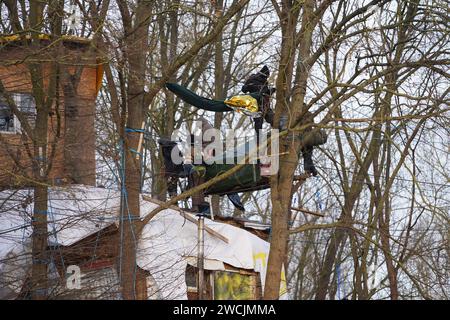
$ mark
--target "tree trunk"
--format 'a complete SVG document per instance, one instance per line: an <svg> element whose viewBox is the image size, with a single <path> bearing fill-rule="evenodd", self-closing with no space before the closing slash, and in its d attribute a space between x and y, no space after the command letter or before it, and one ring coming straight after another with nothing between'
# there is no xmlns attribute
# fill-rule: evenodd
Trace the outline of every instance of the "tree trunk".
<svg viewBox="0 0 450 320"><path fill-rule="evenodd" d="M225 87L224 89L225 82L223 50L223 38L221 33L217 38L215 42L215 68L214 72L215 82L214 80L215 88L215 99L221 100L225 98ZM212 195L211 200L211 209L214 216L217 216L221 214L220 209L220 195ZM215 14L218 20L222 16L223 12L223 0L216 0L215 3ZM214 118L214 128L220 130L223 119L223 113L215 113Z"/></svg>
<svg viewBox="0 0 450 320"><path fill-rule="evenodd" d="M34 193L34 204L32 224L32 261L31 284L31 298L38 300L46 299L48 294L48 279L47 272L48 260L47 243L48 235L47 231L48 191L46 184L47 154L47 147L48 139L47 135L48 121L48 109L46 105L45 100L42 65L38 63L31 63L28 65L31 77L33 94L36 104L36 116L35 127L33 133L34 137L33 160L33 174L35 182ZM32 27L36 30L40 30L40 26L42 22L42 14L44 6L36 1L30 1L30 22ZM38 52L40 44L37 34L32 34L32 40L30 47L34 52ZM55 83L51 81L49 87Z"/></svg>
<svg viewBox="0 0 450 320"><path fill-rule="evenodd" d="M48 257L47 246L47 240L48 236L47 231L47 216L48 206L47 202L48 196L48 191L46 186L36 186L34 189L34 206L32 226L33 226L32 241L32 259L31 292L31 298L37 300L43 300L47 298L48 279L47 276Z"/></svg>
<svg viewBox="0 0 450 320"><path fill-rule="evenodd" d="M135 27L131 28L128 19L128 8L121 7L122 17L126 26L127 37L125 39L125 47L129 68L129 76L127 92L127 116L125 132L123 136L122 155L125 157L122 170L121 211L119 229L122 235L119 254L119 273L123 299L127 300L141 298L143 296L137 294L137 288L143 287L139 281L144 281L143 277L138 277L138 271L136 263L136 251L138 243L138 237L137 230L140 214L141 170L141 157L138 151L140 133L134 130L141 130L144 117L144 93L148 31L151 14L151 4L147 2L138 2L133 23ZM121 2L121 6L127 5Z"/></svg>
<svg viewBox="0 0 450 320"><path fill-rule="evenodd" d="M47 171L47 151L48 137L47 133L48 127L48 107L46 104L44 91L41 85L42 73L41 65L37 64L30 64L30 71L33 87L33 92L36 103L36 109L37 111L34 132L34 146L33 173L35 185L34 190L34 206L32 224L33 228L32 239L32 270L31 283L32 287L31 294L32 299L42 300L47 298L48 279L47 278L47 267L49 262L47 248L47 241L48 237L47 226L48 202Z"/></svg>
<svg viewBox="0 0 450 320"><path fill-rule="evenodd" d="M279 165L279 171L277 175L271 177L272 223L272 234L265 285L264 298L273 300L279 298L283 265L286 260L288 239L288 220L292 197L293 177L299 161L300 143L298 139L292 140L286 135L280 138L280 150ZM282 36L281 51L276 84L276 98L274 126L277 129L281 114L289 117L288 122L296 123L301 112L306 91L306 84L308 76L308 72L303 72L297 83L298 90L290 103L290 99L296 49L295 40L292 35L296 33L296 27L299 14L299 8L294 8L290 3L284 3L280 17ZM303 30L300 53L306 56L309 52L311 41L307 27ZM311 12L312 1L308 1L303 5L308 9L303 15L303 26L308 23Z"/></svg>

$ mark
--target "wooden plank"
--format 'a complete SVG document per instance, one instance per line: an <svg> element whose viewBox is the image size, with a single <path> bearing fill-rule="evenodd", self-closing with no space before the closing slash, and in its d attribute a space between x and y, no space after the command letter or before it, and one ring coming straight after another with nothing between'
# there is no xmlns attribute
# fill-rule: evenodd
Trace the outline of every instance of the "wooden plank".
<svg viewBox="0 0 450 320"><path fill-rule="evenodd" d="M311 211L303 208L292 207L289 209L293 210L298 211L308 214L309 214L320 217L324 217L325 215L320 213Z"/></svg>

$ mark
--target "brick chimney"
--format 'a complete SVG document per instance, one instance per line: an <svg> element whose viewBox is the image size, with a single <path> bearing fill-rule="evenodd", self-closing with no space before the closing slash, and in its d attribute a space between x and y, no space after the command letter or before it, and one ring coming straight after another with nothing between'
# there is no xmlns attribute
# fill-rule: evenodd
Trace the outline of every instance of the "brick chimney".
<svg viewBox="0 0 450 320"><path fill-rule="evenodd" d="M59 65L60 75L58 84L59 100L53 107L49 117L48 134L49 140L48 155L53 147L52 142L56 141L55 157L49 177L56 184L78 184L95 185L95 173L96 169L95 158L95 102L102 75L102 67L97 62L97 58L89 40L75 37L63 38L63 46L57 51L51 47L48 36L43 35L41 41L41 51L37 54L33 52L27 52L28 47L24 42L25 40L11 37L0 39L0 80L7 91L17 98L16 104L24 111L26 106L21 104L26 103L30 112L28 116L31 120L33 116L32 102L32 87L30 74L27 65L28 59L41 60L44 77L43 81L44 86L48 85L48 75L56 70L51 70L49 61L58 61ZM0 187L23 187L30 183L23 179L23 174L17 167L11 159L11 151L25 167L30 168L31 160L25 151L24 145L31 141L24 141L18 120L7 118L8 110L7 104L0 96L0 134L3 141L8 145L9 153L4 145L0 150L0 161L2 170L0 170ZM58 116L60 120L60 129L59 138L57 128Z"/></svg>

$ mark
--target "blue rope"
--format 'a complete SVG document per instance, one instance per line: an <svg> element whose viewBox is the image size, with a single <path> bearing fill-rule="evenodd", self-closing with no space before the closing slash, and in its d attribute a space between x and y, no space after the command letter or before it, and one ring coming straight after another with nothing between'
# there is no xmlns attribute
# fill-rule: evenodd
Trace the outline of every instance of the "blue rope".
<svg viewBox="0 0 450 320"><path fill-rule="evenodd" d="M25 242L25 236L26 230L28 226L26 225L28 224L23 225L27 227L24 227L23 226L22 237L22 244L26 243ZM24 221L26 221L26 219L24 216Z"/></svg>
<svg viewBox="0 0 450 320"><path fill-rule="evenodd" d="M46 215L48 214L48 211L47 210L43 210L33 209L33 213L35 214L39 214Z"/></svg>
<svg viewBox="0 0 450 320"><path fill-rule="evenodd" d="M128 196L126 188L125 171L124 143L122 139L121 142L120 148L121 156L121 161L119 171L121 174L121 201L122 201L120 217L121 221L125 221L125 216L124 212L125 206L127 211L127 220L131 222L137 218L131 216L130 211L128 205ZM119 279L122 279L122 271L121 264L122 266L123 244L123 224L121 224L120 236L121 240L119 262ZM133 274L133 292L137 291L136 290L136 281L137 265L135 260ZM136 236L134 232L133 225L134 224L130 223L131 232L132 232L135 250L136 250L137 246ZM126 128L126 132L139 132L134 129ZM130 149L132 151L134 150Z"/></svg>
<svg viewBox="0 0 450 320"><path fill-rule="evenodd" d="M55 219L56 221L54 214L52 210L51 200L49 198L48 202L49 206L49 218L52 219L53 223L53 227L52 228L55 240L55 241L58 245L58 249L61 261L62 267L64 271L66 270L65 265L64 257L63 256L61 247L58 240L57 233L55 225L56 224ZM51 257L53 261L53 253L51 256Z"/></svg>
<svg viewBox="0 0 450 320"><path fill-rule="evenodd" d="M124 163L123 144L123 140L120 140L120 151L121 159L119 167L120 178L121 188L121 206L120 217L122 220L123 214L123 210L124 206L122 205L124 200L124 195L126 191L127 190L124 191L125 187L124 180L125 176L123 171L124 169ZM119 279L122 279L122 265L123 243L123 224L120 224L121 228L120 233L120 244L119 265Z"/></svg>
<svg viewBox="0 0 450 320"><path fill-rule="evenodd" d="M144 133L146 132L145 129L137 129L126 127L125 130L126 133Z"/></svg>
<svg viewBox="0 0 450 320"><path fill-rule="evenodd" d="M36 214L43 215L48 215L48 211L44 210L33 209L33 214L32 218L31 219L32 222L36 222L37 221L35 216L34 215L38 215Z"/></svg>
<svg viewBox="0 0 450 320"><path fill-rule="evenodd" d="M109 169L113 175L114 179L113 184L118 184L120 179L119 178L115 171L106 160L106 165Z"/></svg>
<svg viewBox="0 0 450 320"><path fill-rule="evenodd" d="M337 290L338 300L341 300L340 293L340 264L337 264L336 267L337 286Z"/></svg>
<svg viewBox="0 0 450 320"><path fill-rule="evenodd" d="M142 156L142 153L137 151L136 149L130 148L129 149L131 152L139 155Z"/></svg>
<svg viewBox="0 0 450 320"><path fill-rule="evenodd" d="M91 220L94 221L102 222L107 221L120 221L125 219L128 220L132 219L130 220L142 221L141 217L126 217L123 219L119 217L106 217L102 216L97 218L92 216ZM13 230L11 231L22 229L32 225L30 224L25 224L19 227L15 227L10 229L0 230L2 232L6 230ZM75 216L72 214L65 214L60 212L58 215L62 217L67 217L72 218ZM77 216L82 218L82 215Z"/></svg>
<svg viewBox="0 0 450 320"><path fill-rule="evenodd" d="M322 205L322 201L320 195L320 189L318 186L317 189L315 193L316 202L317 202L320 213L321 212L323 208ZM316 177L317 180L320 177Z"/></svg>
<svg viewBox="0 0 450 320"><path fill-rule="evenodd" d="M35 264L43 264L47 265L50 261L49 259L42 259L34 257L32 257L32 263Z"/></svg>

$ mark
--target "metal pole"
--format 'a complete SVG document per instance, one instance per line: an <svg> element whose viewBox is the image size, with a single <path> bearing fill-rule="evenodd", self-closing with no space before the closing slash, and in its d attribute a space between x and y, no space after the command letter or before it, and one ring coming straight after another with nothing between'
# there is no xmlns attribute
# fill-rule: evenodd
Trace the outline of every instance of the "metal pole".
<svg viewBox="0 0 450 320"><path fill-rule="evenodd" d="M204 215L199 213L198 218L199 216L198 231L198 258L197 262L198 272L198 299L203 301L204 297Z"/></svg>
<svg viewBox="0 0 450 320"><path fill-rule="evenodd" d="M206 198L206 199L208 203L209 207L210 217L210 219L214 221L214 213L212 207L213 209L212 202L212 197L211 195Z"/></svg>

